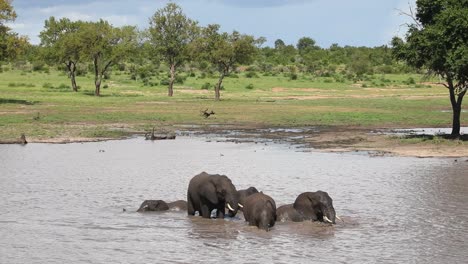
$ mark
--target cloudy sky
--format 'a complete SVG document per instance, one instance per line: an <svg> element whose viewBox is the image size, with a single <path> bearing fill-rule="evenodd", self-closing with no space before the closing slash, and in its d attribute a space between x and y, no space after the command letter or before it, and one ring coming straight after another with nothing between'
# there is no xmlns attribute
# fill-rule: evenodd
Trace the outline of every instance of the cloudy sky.
<svg viewBox="0 0 468 264"><path fill-rule="evenodd" d="M305 36L315 39L320 46L327 47L334 43L341 45L364 46L378 46L388 44L394 35L404 35L406 29L401 25L408 21L407 17L400 15L398 10L408 10L409 5L415 6L414 0L239 0L180 0L175 2L181 6L187 16L197 21L203 26L214 23L220 24L223 31L230 31L235 30L258 37L262 36L267 38L267 45L272 45L276 39L281 39L287 44L296 44L298 39ZM43 29L44 21L51 16L59 17L67 17L73 20L97 20L101 18L107 20L115 26L130 25L135 25L142 29L147 28L149 19L157 9L162 8L169 1L161 0L56 0L13 0L13 5L18 15L18 19L9 26L22 35L27 35L34 44L39 44L38 34Z"/></svg>

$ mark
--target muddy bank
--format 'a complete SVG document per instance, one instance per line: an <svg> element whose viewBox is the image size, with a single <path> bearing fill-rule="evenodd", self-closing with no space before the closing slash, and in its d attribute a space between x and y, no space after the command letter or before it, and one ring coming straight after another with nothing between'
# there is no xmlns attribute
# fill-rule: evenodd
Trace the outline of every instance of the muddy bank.
<svg viewBox="0 0 468 264"><path fill-rule="evenodd" d="M468 135L463 135L459 140L447 140L442 137L434 137L431 130L422 130L423 132L415 130L398 130L394 128L355 127L323 126L284 128L280 127L267 127L260 125L228 125L224 124L214 125L185 125L162 126L158 129L165 132L170 131L181 136L201 136L206 137L208 141L223 141L239 143L246 142L251 142L259 144L266 143L288 143L299 147L306 151L335 152L347 152L364 151L373 156L392 156L433 157L468 157ZM26 138L31 143L52 143L57 144L87 142L94 142L129 138L133 137L144 136L146 132L127 129L125 135L117 138L113 137L88 138L82 137L32 138ZM17 143L10 141L3 141L8 144Z"/></svg>

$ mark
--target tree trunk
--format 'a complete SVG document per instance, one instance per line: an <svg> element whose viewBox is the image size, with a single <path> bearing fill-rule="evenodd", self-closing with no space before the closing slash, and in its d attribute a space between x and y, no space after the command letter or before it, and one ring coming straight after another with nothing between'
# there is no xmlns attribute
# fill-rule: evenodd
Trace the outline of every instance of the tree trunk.
<svg viewBox="0 0 468 264"><path fill-rule="evenodd" d="M215 87L215 100L218 101L220 100L220 92L223 80L225 76L225 72L223 71L221 74L217 84Z"/></svg>
<svg viewBox="0 0 468 264"><path fill-rule="evenodd" d="M171 97L173 96L173 87L175 80L175 73L176 69L175 64L171 64L170 67L170 77L168 91L168 96Z"/></svg>
<svg viewBox="0 0 468 264"><path fill-rule="evenodd" d="M69 61L66 65L68 69L70 78L71 80L72 88L74 92L77 92L78 90L76 82L76 63L72 61Z"/></svg>
<svg viewBox="0 0 468 264"><path fill-rule="evenodd" d="M98 56L95 56L94 59L95 78L95 96L100 96L100 89L101 81L101 77L99 73L98 58Z"/></svg>
<svg viewBox="0 0 468 264"><path fill-rule="evenodd" d="M454 138L459 138L460 136L460 131L461 125L460 121L461 115L461 107L463 98L466 92L466 90L462 92L456 96L455 93L455 89L451 80L448 81L448 86L450 95L450 99L452 107L453 114L452 127L451 137Z"/></svg>

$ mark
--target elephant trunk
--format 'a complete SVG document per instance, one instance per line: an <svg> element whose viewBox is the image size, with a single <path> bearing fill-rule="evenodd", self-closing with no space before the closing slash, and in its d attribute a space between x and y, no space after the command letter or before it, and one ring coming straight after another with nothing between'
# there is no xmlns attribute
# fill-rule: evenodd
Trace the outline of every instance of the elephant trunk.
<svg viewBox="0 0 468 264"><path fill-rule="evenodd" d="M239 201L237 193L237 191L236 190L235 195L230 195L226 197L226 204L225 202L226 207L228 210L228 216L230 217L234 217L239 209Z"/></svg>
<svg viewBox="0 0 468 264"><path fill-rule="evenodd" d="M322 210L323 214L323 222L327 222L332 224L336 224L336 215L335 211L333 207L329 208L324 208L324 210Z"/></svg>

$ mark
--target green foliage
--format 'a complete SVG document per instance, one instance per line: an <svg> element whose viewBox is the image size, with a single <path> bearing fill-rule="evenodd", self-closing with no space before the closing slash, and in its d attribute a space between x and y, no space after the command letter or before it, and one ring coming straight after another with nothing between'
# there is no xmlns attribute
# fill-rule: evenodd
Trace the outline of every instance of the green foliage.
<svg viewBox="0 0 468 264"><path fill-rule="evenodd" d="M207 90L211 88L211 84L209 82L205 82L201 87L202 90Z"/></svg>
<svg viewBox="0 0 468 264"><path fill-rule="evenodd" d="M245 88L250 90L254 88L254 86L251 82L250 84L248 84Z"/></svg>
<svg viewBox="0 0 468 264"><path fill-rule="evenodd" d="M423 68L427 69L432 73L440 75L445 79L447 88L448 88L453 111L452 136L456 137L460 135L460 120L462 100L468 89L468 2L465 0L461 1L455 0L417 0L417 11L414 24L410 25L405 40L396 37L392 39L393 53L396 58L403 60L411 66L421 69Z"/></svg>

